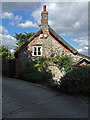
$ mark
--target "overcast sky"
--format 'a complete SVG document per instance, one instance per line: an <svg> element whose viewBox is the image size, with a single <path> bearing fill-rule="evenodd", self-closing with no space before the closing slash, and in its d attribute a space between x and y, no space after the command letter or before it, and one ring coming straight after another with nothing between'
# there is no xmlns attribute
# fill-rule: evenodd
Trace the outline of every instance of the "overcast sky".
<svg viewBox="0 0 90 120"><path fill-rule="evenodd" d="M2 37L2 44L6 46L9 46L10 49L14 49L16 45L15 46L15 41L16 41L13 36L17 33L31 32L35 32L39 30L39 26L41 17L41 12L44 4L46 4L48 13L49 25L71 45L81 53L86 54L88 54L88 2L50 2L46 3L40 2L2 2L2 16L1 13L0 13L2 21L2 25L0 27L0 40ZM2 33L1 35L1 31L2 29Z"/></svg>

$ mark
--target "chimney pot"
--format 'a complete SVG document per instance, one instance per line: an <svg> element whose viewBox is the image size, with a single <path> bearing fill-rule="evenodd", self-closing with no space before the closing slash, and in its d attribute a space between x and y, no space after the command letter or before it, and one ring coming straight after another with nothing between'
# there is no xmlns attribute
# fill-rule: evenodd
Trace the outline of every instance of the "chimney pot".
<svg viewBox="0 0 90 120"><path fill-rule="evenodd" d="M41 20L41 25L42 23L42 18Z"/></svg>
<svg viewBox="0 0 90 120"><path fill-rule="evenodd" d="M46 10L46 5L43 5L43 12L47 11Z"/></svg>

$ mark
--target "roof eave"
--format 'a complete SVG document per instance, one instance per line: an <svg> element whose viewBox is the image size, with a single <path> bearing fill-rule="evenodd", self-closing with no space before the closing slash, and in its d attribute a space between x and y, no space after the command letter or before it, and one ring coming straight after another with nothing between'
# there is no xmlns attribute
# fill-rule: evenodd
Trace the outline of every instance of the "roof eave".
<svg viewBox="0 0 90 120"><path fill-rule="evenodd" d="M78 55L89 60L90 60L90 56L88 56L78 52Z"/></svg>
<svg viewBox="0 0 90 120"><path fill-rule="evenodd" d="M35 33L32 37L28 39L29 40L25 42L14 54L15 58L18 58L18 55L23 49L24 48L36 37L40 35L42 32L41 28L40 30Z"/></svg>

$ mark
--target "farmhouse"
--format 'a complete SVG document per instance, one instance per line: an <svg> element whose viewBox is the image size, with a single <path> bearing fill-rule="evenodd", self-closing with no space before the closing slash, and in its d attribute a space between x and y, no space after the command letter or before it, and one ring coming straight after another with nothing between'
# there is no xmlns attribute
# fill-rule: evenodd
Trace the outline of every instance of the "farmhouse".
<svg viewBox="0 0 90 120"><path fill-rule="evenodd" d="M19 63L17 66L20 69L24 68L27 63L32 61L33 60L42 56L51 57L51 56L53 52L53 57L57 56L58 55L67 55L72 56L73 60L76 64L76 62L81 60L82 59L86 60L84 65L90 63L90 61L84 59L90 59L89 58L89 57L82 54L78 53L79 52L75 49L60 36L48 25L48 12L46 10L46 5L43 5L43 10L41 14L41 24L38 26L40 26L40 30L35 33L29 40L18 49L15 53L15 58L18 59ZM54 68L50 68L56 70L58 70L53 67ZM54 70L50 70L52 71Z"/></svg>

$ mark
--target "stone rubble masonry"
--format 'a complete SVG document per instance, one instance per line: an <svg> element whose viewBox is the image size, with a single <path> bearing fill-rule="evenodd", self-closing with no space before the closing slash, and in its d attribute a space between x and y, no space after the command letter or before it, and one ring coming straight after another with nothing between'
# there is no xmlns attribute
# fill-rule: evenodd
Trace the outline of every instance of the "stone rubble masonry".
<svg viewBox="0 0 90 120"><path fill-rule="evenodd" d="M65 75L65 71L63 70L64 71L60 71L58 67L57 68L56 64L53 63L52 65L48 66L48 68L51 72L53 75L53 79L55 84L60 84L60 80L62 76L63 77Z"/></svg>

